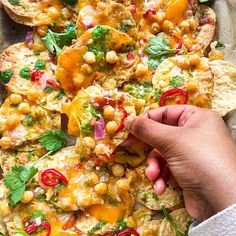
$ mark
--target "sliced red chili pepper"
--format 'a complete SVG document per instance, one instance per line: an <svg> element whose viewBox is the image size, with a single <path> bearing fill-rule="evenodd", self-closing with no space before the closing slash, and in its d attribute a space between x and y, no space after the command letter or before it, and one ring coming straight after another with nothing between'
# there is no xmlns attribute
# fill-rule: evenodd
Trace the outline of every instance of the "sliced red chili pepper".
<svg viewBox="0 0 236 236"><path fill-rule="evenodd" d="M37 229L37 225L35 221L33 223L26 227L24 229L27 234L30 234L36 231Z"/></svg>
<svg viewBox="0 0 236 236"><path fill-rule="evenodd" d="M175 88L173 89L171 89L165 92L161 95L159 105L161 106L165 106L165 102L166 98L167 98L174 95L179 94L183 95L184 97L183 101L177 103L180 104L186 104L188 100L188 93L185 91L181 89Z"/></svg>
<svg viewBox="0 0 236 236"><path fill-rule="evenodd" d="M38 81L42 78L41 77L44 73L44 72L34 68L34 70L33 68L30 72L31 76L31 81Z"/></svg>
<svg viewBox="0 0 236 236"><path fill-rule="evenodd" d="M64 175L58 171L52 168L46 170L41 173L41 181L47 186L56 186L59 182L63 182L64 184L68 185L68 181Z"/></svg>
<svg viewBox="0 0 236 236"><path fill-rule="evenodd" d="M83 166L83 164L82 163L78 163L75 168L77 170L81 169Z"/></svg>
<svg viewBox="0 0 236 236"><path fill-rule="evenodd" d="M98 159L97 158L94 162L95 166L100 166L102 161Z"/></svg>
<svg viewBox="0 0 236 236"><path fill-rule="evenodd" d="M171 34L170 37L171 37L177 42L177 46L176 49L179 50L183 48L183 44L182 40L178 37L174 35Z"/></svg>
<svg viewBox="0 0 236 236"><path fill-rule="evenodd" d="M135 56L133 52L129 52L127 56L127 59L130 61L135 59Z"/></svg>
<svg viewBox="0 0 236 236"><path fill-rule="evenodd" d="M46 236L50 236L51 230L51 226L48 222L44 221L45 222L41 222L43 223L39 226L42 228L47 230L47 232Z"/></svg>
<svg viewBox="0 0 236 236"><path fill-rule="evenodd" d="M154 15L157 13L155 9L153 8L149 8L143 15L144 18L151 14Z"/></svg>
<svg viewBox="0 0 236 236"><path fill-rule="evenodd" d="M90 125L90 126L95 127L97 119L96 117L93 117L91 122Z"/></svg>
<svg viewBox="0 0 236 236"><path fill-rule="evenodd" d="M116 235L119 236L128 236L129 235L140 236L140 235L135 229L131 228L129 229L125 229L121 231Z"/></svg>
<svg viewBox="0 0 236 236"><path fill-rule="evenodd" d="M118 109L124 114L122 116L120 125L118 126L115 132L116 133L123 129L124 127L124 121L126 117L127 119L128 114L126 110L121 106L118 106Z"/></svg>
<svg viewBox="0 0 236 236"><path fill-rule="evenodd" d="M59 91L60 90L60 86L59 85L55 80L50 80L50 79L46 81L46 84L54 89L54 90Z"/></svg>
<svg viewBox="0 0 236 236"><path fill-rule="evenodd" d="M56 54L50 53L50 61L54 64L56 64Z"/></svg>
<svg viewBox="0 0 236 236"><path fill-rule="evenodd" d="M95 25L92 23L90 23L82 20L80 21L82 26L86 27L86 29L90 29L94 27Z"/></svg>
<svg viewBox="0 0 236 236"><path fill-rule="evenodd" d="M137 9L135 5L132 5L129 7L129 11L133 14L135 14L137 11Z"/></svg>

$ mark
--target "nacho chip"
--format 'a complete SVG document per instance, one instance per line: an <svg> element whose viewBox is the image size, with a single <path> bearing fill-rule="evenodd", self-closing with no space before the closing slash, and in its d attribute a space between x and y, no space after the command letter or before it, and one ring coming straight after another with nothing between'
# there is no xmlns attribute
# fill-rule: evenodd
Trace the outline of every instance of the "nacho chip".
<svg viewBox="0 0 236 236"><path fill-rule="evenodd" d="M135 42L126 34L106 26L98 26L87 31L79 38L75 44L70 47L65 47L58 59L58 63L56 71L56 76L64 90L75 95L79 89L88 87L90 85L95 82L98 83L107 90L110 90L121 86L124 82L129 80L134 73L138 57L137 53L133 48ZM113 55L110 59L106 59L108 51ZM127 55L133 55L130 57Z"/></svg>
<svg viewBox="0 0 236 236"><path fill-rule="evenodd" d="M190 217L185 208L180 208L182 209L179 209L170 213L170 217L171 217L178 230L180 230L184 233L188 230L189 224L192 223L193 219ZM170 221L167 218L162 221L162 222L159 229L159 234L157 235L164 236L176 236L178 235L175 228L172 225Z"/></svg>
<svg viewBox="0 0 236 236"><path fill-rule="evenodd" d="M152 80L154 88L156 89L156 93L159 94L159 99L166 92L175 89L179 89L188 93L187 101L183 102L205 108L211 108L211 95L213 87L213 76L210 67L209 67L207 58L201 58L196 55L187 55L183 56L177 56L166 60L161 63L155 73ZM177 93L173 96L167 96L163 104L159 103L159 105L182 104L184 97Z"/></svg>
<svg viewBox="0 0 236 236"><path fill-rule="evenodd" d="M57 111L61 111L61 107L62 103L66 103L68 99L61 88L54 74L55 65L51 62L49 56L48 52L42 52L38 55L34 54L33 50L29 49L25 43L19 43L11 46L4 51L0 56L0 71L9 70L14 74L11 77L9 82L5 84L8 93L13 93L20 94L26 96L31 92L37 95L37 103L47 109Z"/></svg>
<svg viewBox="0 0 236 236"><path fill-rule="evenodd" d="M68 129L68 133L81 138L78 141L78 152L84 155L95 155L102 159L109 156L115 151L116 147L122 143L127 138L128 134L123 125L124 118L130 115L135 115L135 108L132 99L127 94L119 92L116 90L106 91L98 85L94 85L84 89L80 90L72 102L70 106L65 106L65 112L69 118ZM93 144L91 147L89 143ZM109 109L109 112L105 111Z"/></svg>
<svg viewBox="0 0 236 236"><path fill-rule="evenodd" d="M80 36L89 28L91 28L97 25L106 25L126 33L132 37L135 37L137 33L136 23L133 18L131 12L122 5L122 4L111 1L103 2L96 2L88 0L89 1L82 1L80 5L80 9L77 21L77 35Z"/></svg>
<svg viewBox="0 0 236 236"><path fill-rule="evenodd" d="M226 115L227 113L236 108L236 66L229 62L221 60L217 60L215 61L211 61L209 64L211 69L214 76L214 87L212 97L212 109L217 112L222 116Z"/></svg>
<svg viewBox="0 0 236 236"><path fill-rule="evenodd" d="M171 208L179 204L182 200L181 193L180 191L175 189L171 186L168 186L164 194L160 196L157 195L154 191L151 183L147 178L145 174L145 166L140 166L135 169L139 177L139 178L134 184L135 193L135 197L136 201L150 209L155 210L160 210L163 205L167 208Z"/></svg>
<svg viewBox="0 0 236 236"><path fill-rule="evenodd" d="M27 25L32 26L49 25L54 22L58 25L56 26L65 27L69 22L69 20L73 18L74 13L65 7L62 2L58 0L44 1L39 1L19 0L1 0L1 2L5 8L7 13L11 19L18 23ZM65 11L68 11L66 16ZM69 10L69 15L68 13Z"/></svg>

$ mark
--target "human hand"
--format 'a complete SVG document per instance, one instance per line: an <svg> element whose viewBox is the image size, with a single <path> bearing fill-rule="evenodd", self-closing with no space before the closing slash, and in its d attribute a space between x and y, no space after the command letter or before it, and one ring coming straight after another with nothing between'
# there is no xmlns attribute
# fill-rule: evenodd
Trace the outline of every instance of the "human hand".
<svg viewBox="0 0 236 236"><path fill-rule="evenodd" d="M213 111L186 105L175 105L163 107L148 111L144 116L134 117L130 117L125 121L125 125L132 135L155 148L149 155L147 161L148 166L146 170L146 174L149 179L154 182L154 189L158 195L165 190L165 182L163 178L161 166L163 156L171 172L179 185L183 190L183 194L187 210L192 217L199 220L203 220L235 203L236 203L236 147L221 117Z"/></svg>

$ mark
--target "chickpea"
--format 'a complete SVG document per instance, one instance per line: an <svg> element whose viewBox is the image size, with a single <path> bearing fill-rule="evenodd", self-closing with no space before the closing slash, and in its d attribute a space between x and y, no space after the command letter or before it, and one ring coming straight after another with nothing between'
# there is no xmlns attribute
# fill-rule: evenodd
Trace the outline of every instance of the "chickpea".
<svg viewBox="0 0 236 236"><path fill-rule="evenodd" d="M60 12L54 7L49 7L47 11L47 14L49 17L50 18L53 20L58 19L60 15Z"/></svg>
<svg viewBox="0 0 236 236"><path fill-rule="evenodd" d="M145 99L135 99L134 101L135 107L137 110L141 110L145 105L146 103Z"/></svg>
<svg viewBox="0 0 236 236"><path fill-rule="evenodd" d="M189 61L191 66L195 66L194 67L199 65L201 59L198 55L194 54L195 55L191 55Z"/></svg>
<svg viewBox="0 0 236 236"><path fill-rule="evenodd" d="M162 25L162 29L166 32L168 32L174 29L174 25L171 21L167 20L165 20Z"/></svg>
<svg viewBox="0 0 236 236"><path fill-rule="evenodd" d="M118 126L116 122L114 121L109 121L106 125L106 131L110 134L114 134L117 129Z"/></svg>
<svg viewBox="0 0 236 236"><path fill-rule="evenodd" d="M2 137L0 140L0 145L2 149L9 149L11 145L11 141L9 137Z"/></svg>
<svg viewBox="0 0 236 236"><path fill-rule="evenodd" d="M107 187L106 183L98 183L95 187L94 189L96 193L100 195L104 195L107 191Z"/></svg>
<svg viewBox="0 0 236 236"><path fill-rule="evenodd" d="M196 91L197 87L195 83L193 81L189 81L187 84L187 90L191 92L192 92Z"/></svg>
<svg viewBox="0 0 236 236"><path fill-rule="evenodd" d="M45 114L45 110L43 108L39 107L35 109L34 114L36 117L43 117Z"/></svg>
<svg viewBox="0 0 236 236"><path fill-rule="evenodd" d="M13 114L9 116L8 117L6 121L6 125L9 130L13 130L14 129L19 125L21 121L19 116L17 114Z"/></svg>
<svg viewBox="0 0 236 236"><path fill-rule="evenodd" d="M81 192L83 193L79 193L77 199L77 203L79 207L86 207L90 206L92 199L91 194L86 192Z"/></svg>
<svg viewBox="0 0 236 236"><path fill-rule="evenodd" d="M25 191L22 197L21 202L24 203L28 203L32 201L34 196L32 191Z"/></svg>
<svg viewBox="0 0 236 236"><path fill-rule="evenodd" d="M191 39L189 38L185 38L187 39L183 39L183 42L186 47L189 48L191 47L193 43Z"/></svg>
<svg viewBox="0 0 236 236"><path fill-rule="evenodd" d="M159 83L160 88L164 88L168 86L167 82L163 80L160 80Z"/></svg>
<svg viewBox="0 0 236 236"><path fill-rule="evenodd" d="M110 106L106 106L104 109L103 114L105 119L110 120L114 119L115 114L115 110L112 106L108 105Z"/></svg>
<svg viewBox="0 0 236 236"><path fill-rule="evenodd" d="M81 68L82 72L86 74L92 74L93 70L91 66L89 64L85 63L81 66Z"/></svg>
<svg viewBox="0 0 236 236"><path fill-rule="evenodd" d="M90 176L90 181L92 185L96 185L99 181L99 179L98 175L94 172L92 172Z"/></svg>
<svg viewBox="0 0 236 236"><path fill-rule="evenodd" d="M75 86L80 87L81 87L81 86L85 80L87 78L85 76L81 74L77 74L74 78L73 76L73 81Z"/></svg>
<svg viewBox="0 0 236 236"><path fill-rule="evenodd" d="M22 98L21 95L15 94L11 94L10 96L10 100L12 103L13 104L20 104L18 103L22 102Z"/></svg>
<svg viewBox="0 0 236 236"><path fill-rule="evenodd" d="M37 27L37 32L41 37L45 36L48 31L48 26L46 25L41 25Z"/></svg>
<svg viewBox="0 0 236 236"><path fill-rule="evenodd" d="M84 137L82 143L83 141L83 146L84 144L87 148L92 149L95 147L95 140L93 138L89 137Z"/></svg>
<svg viewBox="0 0 236 236"><path fill-rule="evenodd" d="M23 114L29 114L31 111L30 107L28 103L21 103L19 106L19 111Z"/></svg>
<svg viewBox="0 0 236 236"><path fill-rule="evenodd" d="M99 144L97 144L94 149L94 153L98 156L102 155L110 153L109 152L109 150L107 146L101 143Z"/></svg>
<svg viewBox="0 0 236 236"><path fill-rule="evenodd" d="M118 177L122 177L124 175L125 171L125 170L124 166L123 166L119 164L114 164L116 165L113 165L111 169L114 176Z"/></svg>
<svg viewBox="0 0 236 236"><path fill-rule="evenodd" d="M114 64L118 62L119 61L119 57L117 55L115 51L110 51L106 53L106 62L108 62L110 64Z"/></svg>
<svg viewBox="0 0 236 236"><path fill-rule="evenodd" d="M114 78L107 78L103 84L103 86L102 87L106 90L112 90L116 88L117 82Z"/></svg>
<svg viewBox="0 0 236 236"><path fill-rule="evenodd" d="M123 179L119 179L116 183L117 190L120 192L124 191L128 191L130 188L130 181L129 179L121 178Z"/></svg>
<svg viewBox="0 0 236 236"><path fill-rule="evenodd" d="M156 21L160 24L163 22L166 17L166 14L164 12L160 12L156 14Z"/></svg>
<svg viewBox="0 0 236 236"><path fill-rule="evenodd" d="M179 24L181 25L179 25L182 31L188 32L190 27L189 22L186 20L183 21Z"/></svg>
<svg viewBox="0 0 236 236"><path fill-rule="evenodd" d="M191 30L195 31L199 25L199 24L195 19L191 18L190 20L189 18L189 25Z"/></svg>
<svg viewBox="0 0 236 236"><path fill-rule="evenodd" d="M161 30L161 28L159 24L157 23L153 23L151 27L151 32L152 34L156 34L160 32Z"/></svg>
<svg viewBox="0 0 236 236"><path fill-rule="evenodd" d="M135 72L135 74L138 78L139 77L145 74L148 70L148 66L142 63L139 63L137 66L137 68Z"/></svg>
<svg viewBox="0 0 236 236"><path fill-rule="evenodd" d="M4 217L10 214L12 210L11 209L9 206L5 206L2 208L1 215L2 216Z"/></svg>
<svg viewBox="0 0 236 236"><path fill-rule="evenodd" d="M39 92L38 91L34 89L30 89L27 95L27 100L32 101L33 102L37 100L39 96Z"/></svg>
<svg viewBox="0 0 236 236"><path fill-rule="evenodd" d="M84 61L88 64L94 64L96 61L96 57L94 53L92 52L86 52L83 57Z"/></svg>

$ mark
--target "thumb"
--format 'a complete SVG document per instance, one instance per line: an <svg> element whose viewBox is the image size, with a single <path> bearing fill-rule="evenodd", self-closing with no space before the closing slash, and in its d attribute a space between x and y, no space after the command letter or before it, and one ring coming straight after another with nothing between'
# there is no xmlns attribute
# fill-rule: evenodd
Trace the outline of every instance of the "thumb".
<svg viewBox="0 0 236 236"><path fill-rule="evenodd" d="M180 132L180 127L176 127L163 124L143 116L131 117L130 115L125 121L125 126L128 131L137 138L142 141L156 148L163 154L164 150L173 144Z"/></svg>

